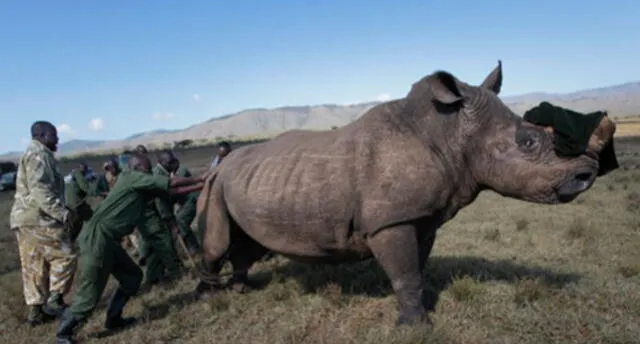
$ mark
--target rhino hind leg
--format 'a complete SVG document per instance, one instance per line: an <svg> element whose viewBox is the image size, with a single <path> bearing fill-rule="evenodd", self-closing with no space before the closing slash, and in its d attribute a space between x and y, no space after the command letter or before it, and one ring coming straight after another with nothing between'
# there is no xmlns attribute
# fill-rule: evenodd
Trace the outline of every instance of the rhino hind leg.
<svg viewBox="0 0 640 344"><path fill-rule="evenodd" d="M233 275L230 282L233 290L242 293L247 293L260 287L248 278L249 269L267 253L267 249L249 236L234 223L232 230L232 248L229 253L228 259L232 266L233 270Z"/></svg>
<svg viewBox="0 0 640 344"><path fill-rule="evenodd" d="M202 275L195 291L196 295L201 299L208 299L214 296L220 291L224 289L220 276L220 272L223 267L231 247L231 238L232 220L227 210L219 188L214 191L214 195L210 199L211 204L207 206L207 216L203 218L199 225L202 232L202 249L203 253L201 265Z"/></svg>
<svg viewBox="0 0 640 344"><path fill-rule="evenodd" d="M423 240L419 240L416 234L416 226L412 224L404 224L381 230L367 240L376 260L385 272L391 283L400 307L400 313L396 325L409 325L420 324L431 327L432 323L422 302L423 290L421 274L427 259Z"/></svg>

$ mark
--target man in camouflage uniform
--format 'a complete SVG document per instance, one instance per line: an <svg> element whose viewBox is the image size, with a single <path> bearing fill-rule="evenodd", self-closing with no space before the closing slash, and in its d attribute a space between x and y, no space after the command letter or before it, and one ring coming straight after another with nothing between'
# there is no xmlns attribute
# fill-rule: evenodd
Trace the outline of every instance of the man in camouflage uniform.
<svg viewBox="0 0 640 344"><path fill-rule="evenodd" d="M174 245L172 233L177 231L176 221L173 212L173 204L169 195L164 195L155 198L149 202L144 212L143 220L138 225L138 230L141 238L140 255L140 264L145 266L145 281L143 289L147 290L153 285L163 281L166 270L168 283L181 277L181 263ZM164 150L158 156L158 162L153 169L153 175L168 177L177 169L179 162L170 150Z"/></svg>
<svg viewBox="0 0 640 344"><path fill-rule="evenodd" d="M22 271L23 290L26 304L30 307L27 322L33 326L43 323L47 316L58 316L65 308L63 297L69 290L75 273L77 252L66 231L68 224L78 220L75 213L65 207L64 192L64 180L54 155L58 142L57 130L53 124L43 121L36 121L31 128L32 141L20 159L17 174L16 190L10 217L10 227L16 232Z"/></svg>
<svg viewBox="0 0 640 344"><path fill-rule="evenodd" d="M56 333L56 344L74 343L73 334L76 327L87 320L98 304L111 274L119 284L108 305L104 326L111 330L132 325L137 319L122 317L123 309L131 297L137 293L142 279L142 273L140 269L120 245L123 238L131 233L135 225L140 221L145 207L157 195L186 193L201 189L206 175L200 178L186 178L152 175L150 163L146 156L137 154L129 160L129 170L120 173L116 184L95 212L92 218L86 223L77 240L80 250L80 270L78 288L74 296L72 304L62 314Z"/></svg>

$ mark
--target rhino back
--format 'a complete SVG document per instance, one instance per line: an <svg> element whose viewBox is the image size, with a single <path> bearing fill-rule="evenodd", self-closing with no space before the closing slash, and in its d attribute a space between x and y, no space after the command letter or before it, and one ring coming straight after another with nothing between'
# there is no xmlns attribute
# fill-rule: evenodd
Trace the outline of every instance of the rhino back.
<svg viewBox="0 0 640 344"><path fill-rule="evenodd" d="M314 251L318 254L329 249L343 249L348 243L355 209L358 201L356 167L353 162L356 152L354 139L336 132L321 132L293 131L281 135L265 143L241 148L230 154L220 167L219 178L224 181L223 192L231 216L248 234L273 249L286 250L286 246L296 252L306 245L305 252Z"/></svg>
<svg viewBox="0 0 640 344"><path fill-rule="evenodd" d="M285 253L303 252L307 255L334 255L338 253L368 255L363 235L392 224L430 215L446 201L448 191L453 185L442 180L442 166L423 142L389 122L389 113L398 110L399 102L376 107L356 121L337 130L322 132L314 132L301 130L291 131L264 143L244 147L233 152L220 167L219 176L223 186L224 199L231 215L244 231L270 249Z"/></svg>

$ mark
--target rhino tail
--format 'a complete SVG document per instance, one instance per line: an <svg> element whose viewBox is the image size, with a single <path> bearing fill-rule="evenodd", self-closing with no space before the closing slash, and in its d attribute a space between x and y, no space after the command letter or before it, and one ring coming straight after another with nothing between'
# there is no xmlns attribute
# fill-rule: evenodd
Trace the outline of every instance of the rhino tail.
<svg viewBox="0 0 640 344"><path fill-rule="evenodd" d="M201 242L204 238L204 234L207 228L206 224L207 216L207 212L212 194L211 190L214 183L218 174L217 167L205 180L204 184L196 203L196 216L197 220L198 232L200 236Z"/></svg>
<svg viewBox="0 0 640 344"><path fill-rule="evenodd" d="M230 231L231 227L229 215L225 204L223 192L221 184L215 182L219 173L216 168L206 179L202 190L197 202L197 223L204 255L205 261L217 261L225 255L228 249L230 242Z"/></svg>

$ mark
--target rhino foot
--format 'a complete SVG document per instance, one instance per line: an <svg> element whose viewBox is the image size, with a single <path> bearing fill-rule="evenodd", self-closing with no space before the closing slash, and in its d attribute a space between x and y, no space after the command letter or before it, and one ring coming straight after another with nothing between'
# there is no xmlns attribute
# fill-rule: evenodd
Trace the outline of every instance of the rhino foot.
<svg viewBox="0 0 640 344"><path fill-rule="evenodd" d="M195 290L195 295L197 299L202 301L206 300L210 300L216 297L220 292L224 290L224 288L218 285L206 283L201 281L197 286Z"/></svg>
<svg viewBox="0 0 640 344"><path fill-rule="evenodd" d="M402 326L406 325L413 326L422 326L432 328L433 324L430 318L426 312L422 308L417 310L405 310L401 311L396 323L396 326Z"/></svg>
<svg viewBox="0 0 640 344"><path fill-rule="evenodd" d="M238 282L232 284L232 290L234 290L234 291L242 294L251 292L255 289L252 286L246 283Z"/></svg>
<svg viewBox="0 0 640 344"><path fill-rule="evenodd" d="M255 290L260 289L263 287L262 283L244 278L246 279L237 280L232 283L231 287L235 292L242 293L242 294L251 292Z"/></svg>

